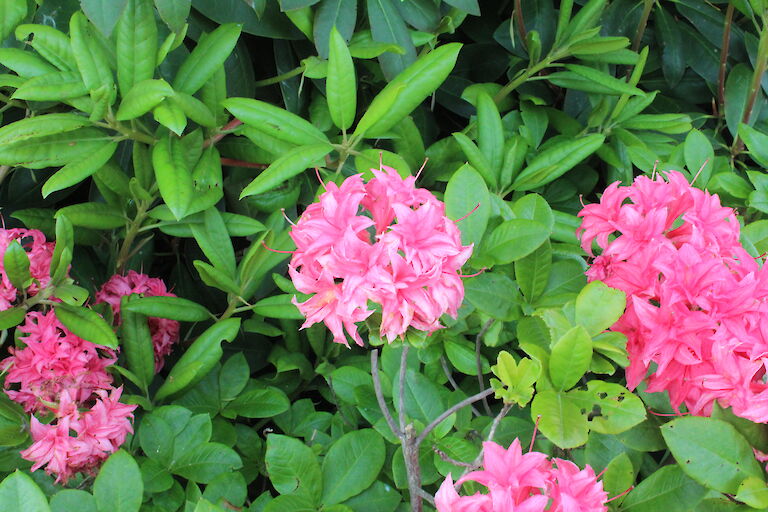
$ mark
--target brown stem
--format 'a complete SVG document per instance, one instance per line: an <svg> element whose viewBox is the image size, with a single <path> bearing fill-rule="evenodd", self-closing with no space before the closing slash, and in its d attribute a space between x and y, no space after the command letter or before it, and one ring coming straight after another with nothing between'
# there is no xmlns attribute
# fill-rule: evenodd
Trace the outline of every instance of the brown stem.
<svg viewBox="0 0 768 512"><path fill-rule="evenodd" d="M420 466L419 455L419 439L416 435L413 425L409 423L405 428L405 438L403 442L403 452L406 469L410 498L411 508L412 512L423 512Z"/></svg>
<svg viewBox="0 0 768 512"><path fill-rule="evenodd" d="M404 401L405 394L404 390L406 383L407 358L409 349L409 345L404 345L402 350L398 383L398 413L400 428L400 432L406 432L406 414L405 399Z"/></svg>
<svg viewBox="0 0 768 512"><path fill-rule="evenodd" d="M632 51L637 52L641 43L643 34L644 34L653 4L654 4L654 0L644 0L644 5L643 10L640 21L636 30L632 45Z"/></svg>
<svg viewBox="0 0 768 512"><path fill-rule="evenodd" d="M268 164L247 162L240 160L230 158L226 158L222 157L221 160L222 165L234 166L239 167L250 168L265 169L270 166Z"/></svg>
<svg viewBox="0 0 768 512"><path fill-rule="evenodd" d="M228 123L224 126L223 126L219 132L212 136L204 142L203 147L206 148L212 145L214 145L227 135L233 130L244 123L238 119L233 119Z"/></svg>
<svg viewBox="0 0 768 512"><path fill-rule="evenodd" d="M373 349L371 352L371 370L374 389L379 407L389 427L393 434L402 440L404 439L404 434L397 426L386 404L383 394L379 375L378 358L378 349Z"/></svg>
<svg viewBox="0 0 768 512"><path fill-rule="evenodd" d="M524 48L526 48L526 42L527 34L522 13L521 0L515 0L514 15L521 41Z"/></svg>
<svg viewBox="0 0 768 512"><path fill-rule="evenodd" d="M482 341L485 335L494 322L494 319L490 319L485 323L476 337L475 344L476 365L479 388L481 390L485 389L485 384L482 371L481 346ZM483 398L483 405L487 415L491 415L491 410L486 398Z"/></svg>
<svg viewBox="0 0 768 512"><path fill-rule="evenodd" d="M415 441L418 447L428 435L431 431L452 414L466 406L470 405L477 401L485 398L495 392L491 387L487 389L469 397L456 404L445 411L429 424L418 436Z"/></svg>
<svg viewBox="0 0 768 512"><path fill-rule="evenodd" d="M727 59L729 51L730 36L734 10L733 4L729 2L726 12L725 17L723 37L721 47L718 82L718 116L724 116L725 92L725 83L727 67Z"/></svg>

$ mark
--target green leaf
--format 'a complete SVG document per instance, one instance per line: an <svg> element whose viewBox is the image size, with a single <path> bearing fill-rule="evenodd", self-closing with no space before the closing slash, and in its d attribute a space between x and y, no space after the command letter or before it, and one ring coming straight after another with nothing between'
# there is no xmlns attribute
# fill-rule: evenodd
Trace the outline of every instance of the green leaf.
<svg viewBox="0 0 768 512"><path fill-rule="evenodd" d="M662 467L640 482L638 486L630 492L624 500L621 507L622 512L657 512L662 510L666 512L687 512L693 509L707 492L706 488L701 486L689 477L677 466L669 466Z"/></svg>
<svg viewBox="0 0 768 512"><path fill-rule="evenodd" d="M153 78L155 66L155 55L157 51L157 27L155 21L154 11L150 0L128 0L127 6L118 22L116 34L117 77L120 90L124 97L137 84Z"/></svg>
<svg viewBox="0 0 768 512"><path fill-rule="evenodd" d="M469 162L491 188L495 189L497 185L497 181L496 176L490 164L485 155L470 138L460 132L451 134L464 153Z"/></svg>
<svg viewBox="0 0 768 512"><path fill-rule="evenodd" d="M83 159L72 162L63 167L47 180L42 189L42 194L44 198L54 192L76 185L95 173L108 162L115 152L118 145L116 142L106 142L92 153L83 157Z"/></svg>
<svg viewBox="0 0 768 512"><path fill-rule="evenodd" d="M99 314L92 310L84 307L73 306L62 303L56 305L54 309L57 319L68 329L77 336L97 345L105 346L111 348L117 348L118 344L117 338L113 330Z"/></svg>
<svg viewBox="0 0 768 512"><path fill-rule="evenodd" d="M121 311L129 311L151 317L156 317L188 322L198 322L207 320L211 318L211 313L203 306L195 302L179 297L153 296L155 297L145 297L133 299L127 304L121 308Z"/></svg>
<svg viewBox="0 0 768 512"><path fill-rule="evenodd" d="M230 318L215 323L200 335L190 346L173 367L165 381L155 394L155 400L160 401L167 397L178 394L190 388L205 377L221 358L223 354L221 346L222 341L231 342L239 332L240 318Z"/></svg>
<svg viewBox="0 0 768 512"><path fill-rule="evenodd" d="M613 92L615 94L622 94L642 96L645 93L639 89L630 85L624 81L590 67L576 64L565 64L565 68L574 73Z"/></svg>
<svg viewBox="0 0 768 512"><path fill-rule="evenodd" d="M145 114L159 104L166 98L174 95L174 91L168 83L161 79L148 79L136 83L124 96L121 102L115 117L119 121L124 121L133 119Z"/></svg>
<svg viewBox="0 0 768 512"><path fill-rule="evenodd" d="M63 215L67 217L74 226L96 229L113 229L122 227L126 224L126 219L122 211L114 207L104 203L90 202L86 202L69 206L59 209L55 216L57 218Z"/></svg>
<svg viewBox="0 0 768 512"><path fill-rule="evenodd" d="M32 169L39 169L62 166L79 159L93 152L104 145L105 141L110 140L107 134L97 129L87 127L61 133L56 133L40 137L28 138L13 143L0 146L0 165L22 166Z"/></svg>
<svg viewBox="0 0 768 512"><path fill-rule="evenodd" d="M20 76L28 78L32 78L51 73L56 72L56 68L52 66L32 52L22 50L15 48L0 48L0 64L10 69L15 72Z"/></svg>
<svg viewBox="0 0 768 512"><path fill-rule="evenodd" d="M171 101L163 101L153 109L153 117L160 125L164 126L177 135L181 136L187 124L187 119L182 109L176 104Z"/></svg>
<svg viewBox="0 0 768 512"><path fill-rule="evenodd" d="M384 464L385 458L385 444L383 438L373 429L363 429L347 433L332 445L322 463L323 487L322 504L329 505L340 503L360 493L370 487L376 479Z"/></svg>
<svg viewBox="0 0 768 512"><path fill-rule="evenodd" d="M687 169L692 176L696 176L695 184L700 188L704 189L708 184L714 165L714 151L712 146L707 137L700 130L694 129L687 134L684 145L684 156Z"/></svg>
<svg viewBox="0 0 768 512"><path fill-rule="evenodd" d="M121 314L120 335L122 351L126 358L128 367L139 379L142 387L145 392L155 373L155 364L153 344L147 316L139 312L135 312L129 308L134 303L142 299L123 297L121 307Z"/></svg>
<svg viewBox="0 0 768 512"><path fill-rule="evenodd" d="M689 476L704 486L724 493L735 494L743 480L751 476L764 480L763 471L753 456L751 447L741 434L731 425L722 421L703 417L682 417L674 420L662 426L661 431L667 444L682 470Z"/></svg>
<svg viewBox="0 0 768 512"><path fill-rule="evenodd" d="M768 135L765 134L743 123L739 125L738 132L739 137L743 140L750 153L750 157L764 168L768 168Z"/></svg>
<svg viewBox="0 0 768 512"><path fill-rule="evenodd" d="M60 114L45 114L33 117L26 118L12 123L7 124L0 129L0 145L11 144L28 139L72 131L90 124L87 118L83 116L72 114L62 113Z"/></svg>
<svg viewBox="0 0 768 512"><path fill-rule="evenodd" d="M217 123L215 116L208 107L204 103L193 96L186 94L176 92L170 99L171 103L180 109L184 115L201 126L209 128L215 128ZM208 150L215 150L215 147L211 146Z"/></svg>
<svg viewBox="0 0 768 512"><path fill-rule="evenodd" d="M330 36L330 50L328 60L328 74L326 84L326 94L331 118L336 126L343 130L348 129L354 121L356 110L356 78L354 65L346 43L337 29L333 27Z"/></svg>
<svg viewBox="0 0 768 512"><path fill-rule="evenodd" d="M240 288L236 282L228 275L209 264L199 260L195 260L193 263L201 278L206 285L219 289L227 293L231 293L235 295L240 295Z"/></svg>
<svg viewBox="0 0 768 512"><path fill-rule="evenodd" d="M559 142L538 154L518 176L512 184L512 188L519 191L530 190L549 183L559 177L596 151L603 144L605 137L599 134L593 134L581 138Z"/></svg>
<svg viewBox="0 0 768 512"><path fill-rule="evenodd" d="M125 9L127 4L127 0L115 0L107 2L100 0L80 0L80 4L83 11L91 22L98 28L105 37L109 38L118 20Z"/></svg>
<svg viewBox="0 0 768 512"><path fill-rule="evenodd" d="M588 370L592 357L592 340L583 326L575 326L568 331L554 344L549 362L549 372L552 383L557 390L567 390L574 386Z"/></svg>
<svg viewBox="0 0 768 512"><path fill-rule="evenodd" d="M168 133L166 137L161 137L155 145L152 152L152 161L158 186L163 199L177 220L182 219L186 214L190 206L194 192L191 172L188 166L185 149L180 139Z"/></svg>
<svg viewBox="0 0 768 512"><path fill-rule="evenodd" d="M527 194L515 201L512 206L512 210L516 218L533 220L541 223L549 228L550 232L553 230L555 221L554 214L550 206L544 198L537 194Z"/></svg>
<svg viewBox="0 0 768 512"><path fill-rule="evenodd" d="M724 111L726 124L731 134L735 136L740 130L740 125L742 121L752 79L752 70L750 66L742 62L735 65L728 74L725 85L725 98ZM755 117L750 117L753 121Z"/></svg>
<svg viewBox="0 0 768 512"><path fill-rule="evenodd" d="M59 491L51 497L50 502L51 512L69 512L76 510L79 512L98 512L95 500L92 494L82 490L76 489L64 489Z"/></svg>
<svg viewBox="0 0 768 512"><path fill-rule="evenodd" d="M527 302L532 303L543 293L547 285L552 265L552 251L550 242L546 241L539 248L527 256L516 261L514 265L515 277L521 291L525 297Z"/></svg>
<svg viewBox="0 0 768 512"><path fill-rule="evenodd" d="M201 249L215 267L231 277L235 277L236 265L234 251L231 240L221 214L214 206L206 210L203 214L204 222L201 224L196 223L191 225L192 232Z"/></svg>
<svg viewBox="0 0 768 512"><path fill-rule="evenodd" d="M623 314L626 304L625 292L611 288L599 281L593 281L582 290L577 297L575 306L576 322L584 327L590 336L594 336L611 327Z"/></svg>
<svg viewBox="0 0 768 512"><path fill-rule="evenodd" d="M453 174L447 184L444 198L446 206L446 215L453 220L464 218L457 223L462 235L462 243L466 245L472 244L479 245L487 226L491 211L491 202L487 187L483 179L472 166L466 164ZM477 210L473 211L477 206Z"/></svg>
<svg viewBox="0 0 768 512"><path fill-rule="evenodd" d="M395 0L368 0L366 1L369 22L373 39L380 42L396 44L403 49L405 53L386 53L378 57L385 77L388 81L393 81L404 72L407 66L411 65L416 58L416 51L406 24L398 9Z"/></svg>
<svg viewBox="0 0 768 512"><path fill-rule="evenodd" d="M211 442L199 445L182 453L180 457L170 468L173 473L194 482L203 483L208 483L221 474L231 472L243 466L240 456L232 449L220 443Z"/></svg>
<svg viewBox="0 0 768 512"><path fill-rule="evenodd" d="M31 279L29 258L26 252L18 241L14 240L8 244L3 257L3 264L5 273L11 283L19 291L23 291L30 283Z"/></svg>
<svg viewBox="0 0 768 512"><path fill-rule="evenodd" d="M243 392L229 404L227 406L224 411L239 416L249 418L269 418L283 413L290 409L290 401L283 391L273 387L268 387L260 389L253 389Z"/></svg>
<svg viewBox="0 0 768 512"><path fill-rule="evenodd" d="M229 23L218 27L212 32L201 38L198 44L182 64L177 73L173 82L173 88L177 91L191 95L198 91L214 74L218 68L222 67L225 61L235 47L241 31L241 25Z"/></svg>
<svg viewBox="0 0 768 512"><path fill-rule="evenodd" d="M4 512L51 512L45 495L35 482L26 474L17 470L4 479L0 485L0 503L2 503Z"/></svg>
<svg viewBox="0 0 768 512"><path fill-rule="evenodd" d="M581 407L593 412L589 424L591 430L605 434L620 434L643 422L646 417L645 405L639 397L628 390L622 385L598 380L588 382L586 391L577 391L569 393L575 403L580 403Z"/></svg>
<svg viewBox="0 0 768 512"><path fill-rule="evenodd" d="M291 301L294 295L285 294L273 296L262 299L255 303L252 307L254 313L263 316L270 318L292 319L297 320L304 320L304 316Z"/></svg>
<svg viewBox="0 0 768 512"><path fill-rule="evenodd" d="M292 494L308 498L316 503L320 500L323 486L320 465L315 454L310 447L295 438L270 433L267 437L267 443L265 459L266 469L273 486L281 495Z"/></svg>
<svg viewBox="0 0 768 512"><path fill-rule="evenodd" d="M460 43L450 43L441 46L424 55L394 78L372 101L368 109L358 123L354 133L356 137L374 138L384 134L410 113L440 86L453 69L461 47ZM388 0L369 0L369 2Z"/></svg>
<svg viewBox="0 0 768 512"><path fill-rule="evenodd" d="M750 477L742 482L739 487L735 499L744 503L756 509L763 509L768 507L768 488L762 478Z"/></svg>
<svg viewBox="0 0 768 512"><path fill-rule="evenodd" d="M278 139L298 146L305 145L316 145L320 143L329 144L328 138L317 128L301 117L288 111L265 102L253 99L243 98L229 98L223 102L224 107L234 116L246 124L264 131Z"/></svg>
<svg viewBox="0 0 768 512"><path fill-rule="evenodd" d="M20 324L24 320L26 313L26 308L22 306L9 308L0 312L0 331L12 328Z"/></svg>
<svg viewBox="0 0 768 512"><path fill-rule="evenodd" d="M500 115L497 106L491 97L487 93L481 92L477 97L476 104L477 108L478 146L481 152L486 158L489 163L493 178L492 184L499 183L501 170L504 154L504 131Z"/></svg>
<svg viewBox="0 0 768 512"><path fill-rule="evenodd" d="M328 58L329 54L330 38L331 29L335 27L345 41L349 41L355 31L355 26L357 15L357 0L322 0L319 4L316 10L313 26L313 39L319 56L324 59Z"/></svg>
<svg viewBox="0 0 768 512"><path fill-rule="evenodd" d="M52 256L50 269L51 283L56 286L64 279L68 271L71 261L74 248L74 235L72 225L66 215L59 213L56 218L55 231L55 236L56 242Z"/></svg>
<svg viewBox="0 0 768 512"><path fill-rule="evenodd" d="M103 86L110 91L114 86L114 78L109 64L109 60L102 47L97 40L90 24L82 12L75 12L70 21L70 35L73 54L87 91L94 91ZM110 92L113 100L114 93Z"/></svg>
<svg viewBox="0 0 768 512"><path fill-rule="evenodd" d="M191 0L154 0L155 6L161 18L168 26L172 31L178 33L183 29L189 15L191 4Z"/></svg>
<svg viewBox="0 0 768 512"><path fill-rule="evenodd" d="M60 101L78 98L87 94L88 92L78 72L63 71L44 74L26 81L16 90L12 96L13 99L18 99L40 101Z"/></svg>
<svg viewBox="0 0 768 512"><path fill-rule="evenodd" d="M278 158L265 170L243 189L240 195L240 199L245 197L262 193L271 190L292 177L301 173L310 166L323 166L322 158L332 150L331 144L315 144L311 145L296 147Z"/></svg>
<svg viewBox="0 0 768 512"><path fill-rule="evenodd" d="M143 488L143 482L138 465L132 456L123 450L119 450L110 456L101 468L93 484L94 496L99 512L138 512L142 502Z"/></svg>
<svg viewBox="0 0 768 512"><path fill-rule="evenodd" d="M549 238L549 230L541 223L526 219L514 219L500 223L484 241L478 258L485 263L502 265L513 262L530 254L543 244Z"/></svg>
<svg viewBox="0 0 768 512"><path fill-rule="evenodd" d="M582 414L578 406L571 401L567 393L562 393L551 390L537 392L531 405L531 416L534 421L540 416L539 427L542 433L551 441L562 449L574 448L585 444L588 439L588 425L586 415Z"/></svg>
<svg viewBox="0 0 768 512"><path fill-rule="evenodd" d="M1 3L0 6L0 41L4 40L11 34L13 30L27 15L27 2L24 0L8 0Z"/></svg>

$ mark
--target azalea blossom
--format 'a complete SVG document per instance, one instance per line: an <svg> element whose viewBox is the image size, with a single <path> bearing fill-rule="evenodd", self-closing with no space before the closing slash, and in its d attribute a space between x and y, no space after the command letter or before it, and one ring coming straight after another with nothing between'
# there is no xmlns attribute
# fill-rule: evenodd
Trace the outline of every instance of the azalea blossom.
<svg viewBox="0 0 768 512"><path fill-rule="evenodd" d="M355 325L374 314L373 304L380 306L381 318L379 334L390 341L403 336L409 327L428 332L441 328L440 318L444 313L456 317L465 292L458 271L471 255L472 246L463 246L457 225L445 216L445 205L426 190L415 187L415 177L402 178L393 168L383 166L378 170L373 169L374 178L364 184L361 175L349 176L340 186L328 182L318 201L307 208L290 233L296 247L289 265L289 273L298 292L314 295L304 302L292 300L306 318L302 329L323 321L331 331L335 342L348 345L347 334L359 345L364 345Z"/></svg>
<svg viewBox="0 0 768 512"><path fill-rule="evenodd" d="M435 496L437 512L500 512L504 511L545 512L607 512L608 496L589 464L583 470L571 462L561 459L550 460L545 454L537 452L523 453L518 438L506 449L493 442L483 442L483 469L469 473L458 480L455 485L450 474L445 480ZM479 492L469 496L460 496L454 488L468 481L480 483L488 489L487 493Z"/></svg>
<svg viewBox="0 0 768 512"><path fill-rule="evenodd" d="M29 271L33 281L26 291L28 295L33 296L42 288L46 287L50 282L50 267L55 244L51 242L47 242L43 233L37 230L17 229L8 229L0 228L0 311L11 308L18 298L19 291L11 283L5 271L3 262L5 253L9 245L14 241L18 241L26 251L30 262Z"/></svg>
<svg viewBox="0 0 768 512"><path fill-rule="evenodd" d="M95 294L96 303L109 303L112 309L116 325L120 324L120 313L121 297L134 294L144 295L148 297L161 296L175 297L176 295L168 291L164 282L160 278L155 278L130 270L125 276L113 275ZM159 372L163 367L165 357L171 353L173 346L179 339L179 321L154 317L149 317L148 322L154 348L155 372Z"/></svg>
<svg viewBox="0 0 768 512"><path fill-rule="evenodd" d="M765 382L768 345L768 273L739 243L740 226L732 209L721 206L718 197L691 186L682 174L671 171L655 179L639 176L631 186L609 185L599 203L585 206L579 214L583 219L579 232L583 249L591 254L593 241L604 250L593 261L587 273L589 280L600 280L627 293L627 308L612 330L626 334L630 365L626 370L628 386L631 390L645 379L648 392L668 391L673 408L685 405L692 414L709 415L715 401L742 417L758 422L768 422L768 386Z"/></svg>

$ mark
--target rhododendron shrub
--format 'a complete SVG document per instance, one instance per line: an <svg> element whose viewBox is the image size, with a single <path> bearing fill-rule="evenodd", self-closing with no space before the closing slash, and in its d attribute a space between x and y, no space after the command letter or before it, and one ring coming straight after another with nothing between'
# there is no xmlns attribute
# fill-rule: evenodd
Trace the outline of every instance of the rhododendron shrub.
<svg viewBox="0 0 768 512"><path fill-rule="evenodd" d="M494 442L483 442L483 469L466 474L454 483L450 474L443 482L434 498L438 512L495 512L499 511L552 512L607 512L608 495L589 464L582 469L572 462L558 458L550 459L546 454L532 451L524 454L517 437L506 450ZM487 488L487 493L478 492L468 496L460 496L454 488L468 481L476 482Z"/></svg>
<svg viewBox="0 0 768 512"><path fill-rule="evenodd" d="M462 246L459 228L445 214L445 205L426 189L415 188L416 177L402 178L394 168L384 166L372 170L374 177L365 184L361 175L350 176L339 186L332 182L327 184L318 201L307 208L289 234L297 246L289 265L289 272L298 291L314 295L304 302L293 301L306 317L302 329L322 321L332 331L335 342L348 345L344 330L359 346L364 345L355 323L368 319L374 312L370 302L381 308L379 335L390 341L405 334L409 327L422 331L431 332L441 327L439 319L445 313L455 317L465 294L459 271L472 253L472 246Z"/></svg>
<svg viewBox="0 0 768 512"><path fill-rule="evenodd" d="M33 444L21 452L22 457L33 462L32 471L44 466L47 473L55 475L57 482L65 483L77 473L93 474L107 457L118 449L132 429L133 412L136 406L118 403L123 388L114 388L112 376L107 371L107 367L117 362L114 350L84 340L70 332L57 318L53 309L46 313L36 312L28 313L24 324L18 327L23 348L9 348L10 356L0 362L0 366L5 373L5 393L13 400L21 404L26 412L32 413L30 431Z"/></svg>
<svg viewBox="0 0 768 512"><path fill-rule="evenodd" d="M0 228L0 311L6 310L14 305L20 293L24 291L30 296L34 295L41 289L46 287L50 281L50 269L55 243L46 241L45 235L41 231L33 229L10 229ZM4 257L9 244L15 241L20 243L26 252L29 259L29 273L33 280L26 290L18 290L11 282L4 268Z"/></svg>
<svg viewBox="0 0 768 512"><path fill-rule="evenodd" d="M717 196L691 186L682 174L671 171L652 179L640 175L631 186L610 185L596 204L587 205L579 214L583 220L579 230L583 249L591 255L593 240L604 250L592 262L587 273L589 280L600 280L628 295L626 312L611 329L627 335L627 350L630 362L626 375L630 390L647 378L647 392L667 391L674 408L685 405L692 414L709 415L715 401L742 417L759 422L768 421L768 385L765 381L765 354L768 349L767 325L768 273L739 243L740 227L733 209L721 206Z"/></svg>
<svg viewBox="0 0 768 512"><path fill-rule="evenodd" d="M160 279L151 277L131 270L125 276L113 275L95 294L96 303L108 303L111 307L114 317L114 323L119 326L121 322L120 313L121 297L137 294L149 297L159 296L172 297L177 296L168 291L164 282ZM173 346L179 339L179 322L174 320L149 316L148 322L153 344L155 364L155 372L159 372L163 368L165 357L171 353Z"/></svg>

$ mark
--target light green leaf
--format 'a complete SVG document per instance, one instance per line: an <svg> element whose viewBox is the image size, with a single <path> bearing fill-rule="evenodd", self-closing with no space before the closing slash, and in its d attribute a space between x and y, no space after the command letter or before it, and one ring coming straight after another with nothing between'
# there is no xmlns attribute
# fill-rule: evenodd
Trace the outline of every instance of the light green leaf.
<svg viewBox="0 0 768 512"><path fill-rule="evenodd" d="M57 319L68 329L77 336L97 345L105 346L111 348L117 348L118 344L117 338L113 330L99 314L88 308L59 303L54 308Z"/></svg>
<svg viewBox="0 0 768 512"><path fill-rule="evenodd" d="M323 165L322 158L332 150L331 144L316 144L297 147L278 158L265 170L243 189L240 198L258 194L271 190L290 178L299 174L309 167Z"/></svg>
<svg viewBox="0 0 768 512"><path fill-rule="evenodd" d="M548 148L535 157L530 163L518 176L512 184L512 189L520 191L533 189L549 183L559 177L596 151L604 143L605 137L599 134L593 134L581 138L560 142Z"/></svg>
<svg viewBox="0 0 768 512"><path fill-rule="evenodd" d="M322 467L323 479L323 487L322 504L329 505L340 503L360 493L371 486L378 476L384 464L385 458L385 444L383 438L375 431L371 429L363 429L347 433L331 446L323 461Z"/></svg>
<svg viewBox="0 0 768 512"><path fill-rule="evenodd" d="M11 284L20 292L28 286L31 280L30 269L30 262L28 254L16 239L8 244L3 257L3 269Z"/></svg>
<svg viewBox="0 0 768 512"><path fill-rule="evenodd" d="M545 242L549 236L549 230L541 223L526 219L514 219L500 223L485 239L477 258L485 264L504 264L511 263L533 252Z"/></svg>
<svg viewBox="0 0 768 512"><path fill-rule="evenodd" d="M110 456L101 468L93 484L94 496L99 512L138 512L142 502L143 488L143 482L138 465L132 456L123 450L119 450Z"/></svg>
<svg viewBox="0 0 768 512"><path fill-rule="evenodd" d="M483 179L471 165L464 165L452 175L447 185L444 198L446 206L446 215L452 219L463 219L457 223L462 235L462 243L466 245L473 244L478 245L484 235L491 211L491 204L488 189Z"/></svg>
<svg viewBox="0 0 768 512"><path fill-rule="evenodd" d="M623 314L627 299L622 291L610 288L600 281L593 281L582 290L577 297L575 306L576 316L576 322L584 327L591 337L611 327Z"/></svg>
<svg viewBox="0 0 768 512"><path fill-rule="evenodd" d="M592 340L583 326L575 326L568 331L554 344L549 362L549 372L552 383L557 390L567 390L574 386L588 370L592 357Z"/></svg>
<svg viewBox="0 0 768 512"><path fill-rule="evenodd" d="M354 64L346 43L337 29L333 27L330 36L330 50L328 60L328 74L326 84L326 91L329 111L334 124L342 130L348 129L354 121L356 110L356 78Z"/></svg>
<svg viewBox="0 0 768 512"><path fill-rule="evenodd" d="M282 495L291 494L308 498L315 502L319 502L323 486L320 465L315 454L312 449L297 439L283 435L271 434L267 436L267 445L265 459L266 469L273 486Z"/></svg>
<svg viewBox="0 0 768 512"><path fill-rule="evenodd" d="M114 207L104 203L92 202L86 202L64 207L58 210L55 216L57 218L63 215L75 226L97 229L112 229L123 227L127 221L122 211Z"/></svg>
<svg viewBox="0 0 768 512"><path fill-rule="evenodd" d="M6 0L0 4L0 41L5 40L12 32L16 25L23 21L27 14L27 2L24 0Z"/></svg>
<svg viewBox="0 0 768 512"><path fill-rule="evenodd" d="M159 139L152 151L152 161L158 186L163 199L177 220L184 218L190 206L194 190L191 172L189 168L184 148L180 139L170 134Z"/></svg>
<svg viewBox="0 0 768 512"><path fill-rule="evenodd" d="M174 91L168 83L161 79L148 79L136 83L124 96L121 102L115 117L119 121L124 121L136 118L148 112L163 101L166 98L174 95Z"/></svg>
<svg viewBox="0 0 768 512"><path fill-rule="evenodd" d="M253 99L243 98L229 98L223 102L224 107L233 115L244 123L264 131L278 139L298 146L305 145L315 145L319 143L329 143L328 138L317 128L301 117L288 111L265 102Z"/></svg>
<svg viewBox="0 0 768 512"><path fill-rule="evenodd" d="M42 189L42 194L44 198L56 191L64 189L79 183L96 172L108 162L117 149L117 142L108 142L89 155L85 155L83 159L70 163L63 167L47 180Z"/></svg>
<svg viewBox="0 0 768 512"><path fill-rule="evenodd" d="M201 38L197 45L180 67L173 82L173 88L177 91L191 95L198 91L214 74L218 68L222 67L225 61L235 47L241 31L241 25L229 23L218 26L213 32Z"/></svg>
<svg viewBox="0 0 768 512"><path fill-rule="evenodd" d="M0 503L2 503L4 512L51 512L45 495L35 482L26 474L17 469L4 479L0 485Z"/></svg>
<svg viewBox="0 0 768 512"><path fill-rule="evenodd" d="M587 417L581 413L580 408L570 400L567 393L562 393L551 390L537 392L531 405L531 416L534 421L540 416L539 427L542 433L551 441L563 449L574 448L585 444L588 439L588 429Z"/></svg>
<svg viewBox="0 0 768 512"><path fill-rule="evenodd" d="M124 97L137 84L153 78L155 66L155 56L157 49L157 30L153 8L150 0L128 0L127 6L118 22L116 36L117 77L120 90Z"/></svg>

